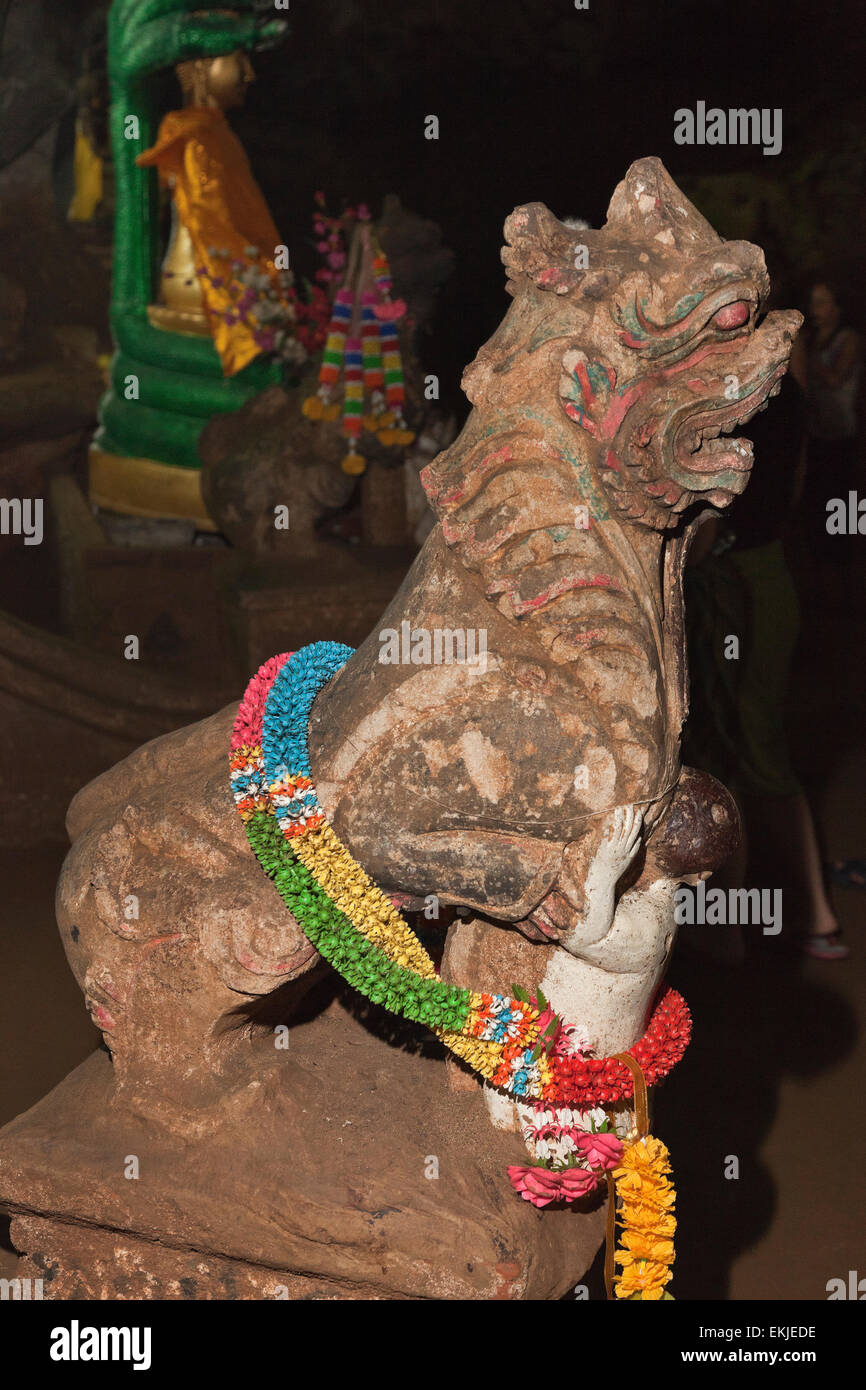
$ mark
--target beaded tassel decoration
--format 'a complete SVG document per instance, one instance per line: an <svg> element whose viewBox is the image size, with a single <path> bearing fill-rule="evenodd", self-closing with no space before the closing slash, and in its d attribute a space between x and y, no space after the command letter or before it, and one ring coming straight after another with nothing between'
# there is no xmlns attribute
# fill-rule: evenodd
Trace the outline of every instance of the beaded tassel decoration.
<svg viewBox="0 0 866 1390"><path fill-rule="evenodd" d="M364 421L368 428L376 429L385 407L385 397L384 392L385 380L382 356L382 346L380 334L380 325L375 313L376 296L374 292L368 290L362 295L361 328L364 387L371 409L370 416Z"/></svg>
<svg viewBox="0 0 866 1390"><path fill-rule="evenodd" d="M303 402L303 413L312 419L337 419L338 407L334 398L343 375L343 432L352 443L340 466L352 476L363 472L367 463L357 446L363 427L372 430L384 445L408 445L416 436L406 426L403 414L405 392L397 322L405 312L405 303L391 300L392 283L388 263L368 221L355 227L345 281L335 298L334 307L320 369L317 394Z"/></svg>
<svg viewBox="0 0 866 1390"><path fill-rule="evenodd" d="M319 372L319 393L304 403L304 413L312 418L335 419L338 414L338 407L332 403L331 398L339 380L342 366L347 330L352 318L353 298L351 289L341 288L336 294Z"/></svg>

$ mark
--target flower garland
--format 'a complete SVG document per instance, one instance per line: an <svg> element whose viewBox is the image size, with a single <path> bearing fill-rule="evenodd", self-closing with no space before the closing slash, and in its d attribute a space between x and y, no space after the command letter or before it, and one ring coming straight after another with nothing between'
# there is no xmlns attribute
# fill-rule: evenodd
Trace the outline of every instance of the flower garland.
<svg viewBox="0 0 866 1390"><path fill-rule="evenodd" d="M241 322L249 331L258 349L281 357L290 367L297 368L307 360L307 351L297 333L297 298L293 290L294 278L289 270L270 271L262 268L261 253L256 246L244 247L245 260L232 258L227 249L209 248L209 254L225 263L223 274L213 275L204 265L196 267L196 275L214 289L224 291L228 300L227 306L218 317L231 327Z"/></svg>
<svg viewBox="0 0 866 1390"><path fill-rule="evenodd" d="M683 1054L690 1038L691 1018L682 997L669 988L656 1007L645 1036L626 1053L604 1058L586 1056L541 995L534 999L516 985L509 995L470 990L441 980L427 951L388 897L371 880L334 833L320 805L312 778L307 741L308 718L317 692L344 666L353 649L336 643L322 642L268 660L248 684L233 727L230 762L232 793L256 857L314 946L355 990L399 1016L426 1025L493 1087L541 1109L531 1135L547 1164L508 1169L512 1184L523 1198L541 1207L556 1199L573 1200L594 1188L602 1174L614 1172L629 1219L627 1248L616 1259L625 1266L617 1296L661 1297L660 1276L640 1274L647 1261L643 1249L666 1253L671 1189L659 1164L668 1152L654 1139L642 1167L633 1147L624 1149L604 1111L588 1118L561 1109L570 1106L581 1112L636 1097L639 1112L647 1085L663 1079Z"/></svg>
<svg viewBox="0 0 866 1390"><path fill-rule="evenodd" d="M513 1165L507 1170L512 1186L522 1198L541 1209L554 1201L575 1201L593 1191L604 1174L612 1170L622 1159L625 1147L614 1131L614 1123L601 1107L582 1114L566 1108L537 1109L532 1122L523 1129L524 1137L536 1160L535 1166Z"/></svg>
<svg viewBox="0 0 866 1390"><path fill-rule="evenodd" d="M669 1153L664 1144L649 1134L647 1086L639 1067L624 1053L634 1071L635 1089L635 1130L618 1163L611 1163L607 1175L609 1194L607 1254L605 1269L608 1297L645 1301L670 1300L673 1296L665 1290L671 1278L670 1266L674 1259L673 1237L676 1229L674 1212L675 1192L670 1177ZM621 1247L613 1253L613 1237L617 1214L622 1227ZM616 1264L623 1266L619 1276L613 1271ZM616 1198L621 1208L616 1212Z"/></svg>
<svg viewBox="0 0 866 1390"><path fill-rule="evenodd" d="M405 301L391 299L392 283L388 262L372 228L368 209L364 205L346 212L355 222L344 282L335 295L319 371L317 393L304 401L302 411L310 420L336 420L340 408L334 397L343 376L342 428L351 445L340 466L350 475L362 474L367 464L357 447L363 427L374 432L384 445L408 445L416 438L403 419L405 391L397 322L406 312ZM314 224L324 234L330 224L328 239L317 244L331 267L318 273L331 279L346 261L337 219L327 219L322 211Z"/></svg>
<svg viewBox="0 0 866 1390"><path fill-rule="evenodd" d="M625 1149L619 1165L614 1168L613 1178L621 1206L618 1215L623 1228L620 1248L615 1255L615 1262L623 1267L622 1274L614 1278L616 1298L649 1301L672 1298L665 1288L672 1276L669 1267L674 1258L673 1238L676 1228L674 1212L675 1192L670 1177L669 1153L665 1145L652 1135L645 1135Z"/></svg>

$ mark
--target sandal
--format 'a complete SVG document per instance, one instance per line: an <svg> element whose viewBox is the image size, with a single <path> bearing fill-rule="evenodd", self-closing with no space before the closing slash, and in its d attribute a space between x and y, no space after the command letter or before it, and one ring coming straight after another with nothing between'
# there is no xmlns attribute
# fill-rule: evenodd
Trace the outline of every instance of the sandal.
<svg viewBox="0 0 866 1390"><path fill-rule="evenodd" d="M846 958L850 955L849 947L843 942L841 928L829 934L819 934L813 933L806 936L803 943L805 953L815 958L825 960L838 960Z"/></svg>

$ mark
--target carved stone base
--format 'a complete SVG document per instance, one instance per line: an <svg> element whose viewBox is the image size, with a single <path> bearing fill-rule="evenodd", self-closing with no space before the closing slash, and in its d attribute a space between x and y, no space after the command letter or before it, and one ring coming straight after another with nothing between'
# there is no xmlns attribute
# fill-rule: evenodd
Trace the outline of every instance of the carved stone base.
<svg viewBox="0 0 866 1390"><path fill-rule="evenodd" d="M472 1093L452 1094L441 1057L394 1045L328 995L290 1030L288 1051L276 1050L271 1030L253 1032L218 1101L191 1124L184 1120L180 1097L141 1097L135 1109L118 1094L110 1057L97 1051L46 1098L0 1132L0 1202L13 1214L12 1239L24 1253L18 1277L42 1278L45 1299L557 1299L581 1279L602 1240L605 1206L538 1211L516 1197L504 1169L527 1158L521 1138L492 1129L478 1084Z"/></svg>
<svg viewBox="0 0 866 1390"><path fill-rule="evenodd" d="M171 1247L129 1235L28 1215L13 1220L10 1234L17 1248L31 1252L20 1260L14 1277L30 1281L31 1299L39 1287L45 1300L225 1300L288 1299L319 1300L374 1299L386 1296L362 1291L342 1281L304 1277L293 1273Z"/></svg>

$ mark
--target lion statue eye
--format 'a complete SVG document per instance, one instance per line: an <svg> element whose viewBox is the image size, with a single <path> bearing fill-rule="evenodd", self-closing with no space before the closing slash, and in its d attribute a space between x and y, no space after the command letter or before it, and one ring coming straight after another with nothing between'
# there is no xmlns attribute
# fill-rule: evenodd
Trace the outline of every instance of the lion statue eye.
<svg viewBox="0 0 866 1390"><path fill-rule="evenodd" d="M738 300L722 307L712 316L711 323L724 330L738 328L748 321L750 314L750 307L748 301Z"/></svg>

